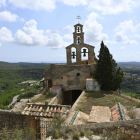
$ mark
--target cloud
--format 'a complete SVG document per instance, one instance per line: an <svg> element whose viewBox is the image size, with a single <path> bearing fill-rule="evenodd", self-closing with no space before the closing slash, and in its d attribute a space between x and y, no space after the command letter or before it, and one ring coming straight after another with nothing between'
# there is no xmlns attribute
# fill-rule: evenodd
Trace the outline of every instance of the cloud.
<svg viewBox="0 0 140 140"><path fill-rule="evenodd" d="M63 28L63 30L67 32L71 32L70 33L74 31L74 27L73 27L69 25Z"/></svg>
<svg viewBox="0 0 140 140"><path fill-rule="evenodd" d="M2 27L0 30L0 40L6 42L12 42L14 40L12 36L12 32L8 29L6 27Z"/></svg>
<svg viewBox="0 0 140 140"><path fill-rule="evenodd" d="M119 24L115 29L115 31L117 31L115 35L115 40L118 42L124 42L124 44L132 44L137 45L138 43L136 40L132 39L132 40L127 37L139 37L138 36L136 33L134 36L132 36L132 32L133 34L137 32L138 28L140 24L134 25L133 21L131 20L128 21L126 21L119 23Z"/></svg>
<svg viewBox="0 0 140 140"><path fill-rule="evenodd" d="M128 39L128 37L124 34L121 32L117 32L115 35L115 41L118 42L124 42L124 44L132 44L137 45L139 43L137 41Z"/></svg>
<svg viewBox="0 0 140 140"><path fill-rule="evenodd" d="M137 34L133 35L137 38L140 38L140 35Z"/></svg>
<svg viewBox="0 0 140 140"><path fill-rule="evenodd" d="M0 0L0 7L5 6L6 6L6 0Z"/></svg>
<svg viewBox="0 0 140 140"><path fill-rule="evenodd" d="M7 11L3 11L1 12L0 13L0 21L3 21L14 22L18 20L23 21L25 20L23 18L19 18L16 14L12 14L11 12Z"/></svg>
<svg viewBox="0 0 140 140"><path fill-rule="evenodd" d="M135 26L134 28L133 21L131 20L127 21L126 21L119 23L120 24L116 27L115 31L120 31L121 29L121 32L125 32L130 31L128 32L133 31L135 31Z"/></svg>
<svg viewBox="0 0 140 140"><path fill-rule="evenodd" d="M85 40L88 42L91 42L96 41L94 42L104 40L108 40L108 35L102 32L103 28L101 24L100 24L94 19L98 17L95 13L92 12L92 13L88 15L88 18L85 22L84 31L86 32L85 36Z"/></svg>
<svg viewBox="0 0 140 140"><path fill-rule="evenodd" d="M87 0L60 0L63 1L64 4L72 6L85 5L87 4Z"/></svg>
<svg viewBox="0 0 140 140"><path fill-rule="evenodd" d="M94 12L91 13L87 16L89 21L93 21L91 20L96 19L100 17L100 15Z"/></svg>
<svg viewBox="0 0 140 140"><path fill-rule="evenodd" d="M66 39L72 40L73 36L72 38L72 34L65 34L63 38Z"/></svg>
<svg viewBox="0 0 140 140"><path fill-rule="evenodd" d="M53 11L51 10L55 9L55 7L54 0L9 0L9 4L10 3L16 7L21 8L25 8L33 10L40 10Z"/></svg>
<svg viewBox="0 0 140 140"><path fill-rule="evenodd" d="M110 14L108 15L115 14L119 14L119 13L132 11L132 8L139 5L140 3L138 0L133 1L135 0L90 0L89 3L89 8L94 9L95 9L102 12L102 14Z"/></svg>
<svg viewBox="0 0 140 140"><path fill-rule="evenodd" d="M123 43L128 44L132 45L131 44L137 45L139 43L137 41L128 39Z"/></svg>
<svg viewBox="0 0 140 140"><path fill-rule="evenodd" d="M64 41L62 36L60 36L58 31L54 31L48 30L46 32L43 30L38 30L37 27L37 22L35 20L31 20L27 22L26 22L22 30L21 29L16 32L15 37L15 42L21 45L34 46L46 46L52 48L59 48L66 47L68 45L67 42Z"/></svg>
<svg viewBox="0 0 140 140"><path fill-rule="evenodd" d="M2 46L1 42L0 44L0 48Z"/></svg>
<svg viewBox="0 0 140 140"><path fill-rule="evenodd" d="M126 48L122 46L121 49L124 50Z"/></svg>

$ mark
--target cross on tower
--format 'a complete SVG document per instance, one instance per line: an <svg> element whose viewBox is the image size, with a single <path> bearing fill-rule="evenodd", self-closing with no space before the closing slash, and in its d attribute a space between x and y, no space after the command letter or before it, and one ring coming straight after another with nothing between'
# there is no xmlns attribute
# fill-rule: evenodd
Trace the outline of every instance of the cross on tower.
<svg viewBox="0 0 140 140"><path fill-rule="evenodd" d="M80 53L84 53L83 56L84 57L86 57L86 53L89 53L85 50L87 49L83 49L83 52Z"/></svg>
<svg viewBox="0 0 140 140"><path fill-rule="evenodd" d="M76 19L78 20L78 22L79 24L79 20L82 18L78 15Z"/></svg>
<svg viewBox="0 0 140 140"><path fill-rule="evenodd" d="M73 60L74 58L75 60L75 55L76 57L75 52L72 52L72 56L71 54Z"/></svg>

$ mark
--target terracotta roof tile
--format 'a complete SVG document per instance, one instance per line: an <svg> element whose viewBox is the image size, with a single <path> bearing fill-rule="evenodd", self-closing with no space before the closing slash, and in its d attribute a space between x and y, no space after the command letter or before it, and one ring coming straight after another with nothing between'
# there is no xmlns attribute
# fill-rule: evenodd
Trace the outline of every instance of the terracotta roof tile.
<svg viewBox="0 0 140 140"><path fill-rule="evenodd" d="M39 81L42 82L46 79L44 78L43 78Z"/></svg>
<svg viewBox="0 0 140 140"><path fill-rule="evenodd" d="M53 117L56 115L58 116L64 113L65 106L67 109L67 106L65 105L47 105L39 104L27 103L27 104L23 112L21 113L24 115L28 115L42 117L52 118ZM68 108L70 108L69 105Z"/></svg>
<svg viewBox="0 0 140 140"><path fill-rule="evenodd" d="M111 108L112 120L114 121L118 121L122 120L121 117L118 106L118 104L117 104Z"/></svg>

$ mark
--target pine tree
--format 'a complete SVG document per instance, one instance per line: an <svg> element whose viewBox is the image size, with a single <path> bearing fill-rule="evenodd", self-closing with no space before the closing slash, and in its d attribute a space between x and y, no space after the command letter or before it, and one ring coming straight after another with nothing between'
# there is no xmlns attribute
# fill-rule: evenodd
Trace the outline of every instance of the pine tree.
<svg viewBox="0 0 140 140"><path fill-rule="evenodd" d="M105 46L103 40L101 43L101 47L99 52L98 59L96 61L96 65L95 67L96 69L94 73L94 78L97 79L98 83L101 85L101 89L104 90L116 90L120 85L122 80L123 74L123 73L120 68L117 68L117 64L113 58L113 57L110 53L107 47Z"/></svg>

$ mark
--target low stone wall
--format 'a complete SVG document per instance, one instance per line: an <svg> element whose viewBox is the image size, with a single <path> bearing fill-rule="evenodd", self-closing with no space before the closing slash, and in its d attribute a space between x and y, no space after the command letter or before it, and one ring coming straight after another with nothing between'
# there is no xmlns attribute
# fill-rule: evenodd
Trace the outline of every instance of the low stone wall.
<svg viewBox="0 0 140 140"><path fill-rule="evenodd" d="M62 91L60 91L49 103L49 105L56 104L62 104L63 102L62 95Z"/></svg>
<svg viewBox="0 0 140 140"><path fill-rule="evenodd" d="M120 121L114 122L97 123L90 123L90 124L70 126L70 128L76 127L77 129L81 130L81 128L85 129L85 131L89 131L88 130L92 132L92 135L108 136L116 136L116 137L120 134L123 138L123 140L139 140L140 138L140 119L137 119L135 120Z"/></svg>
<svg viewBox="0 0 140 140"><path fill-rule="evenodd" d="M72 107L70 111L70 112L75 111L79 108L77 108L79 102L85 93L85 90L83 90L81 94L75 102Z"/></svg>
<svg viewBox="0 0 140 140"><path fill-rule="evenodd" d="M26 127L27 128L36 128L36 124L35 119L33 116L26 116L21 114L21 112L11 112L7 110L0 110L0 131L4 128L6 127L8 130L11 130L17 127L22 128Z"/></svg>
<svg viewBox="0 0 140 140"><path fill-rule="evenodd" d="M132 100L136 102L140 103L140 100L136 99L132 97L127 96L122 94L117 94L117 95L127 99L130 100Z"/></svg>

